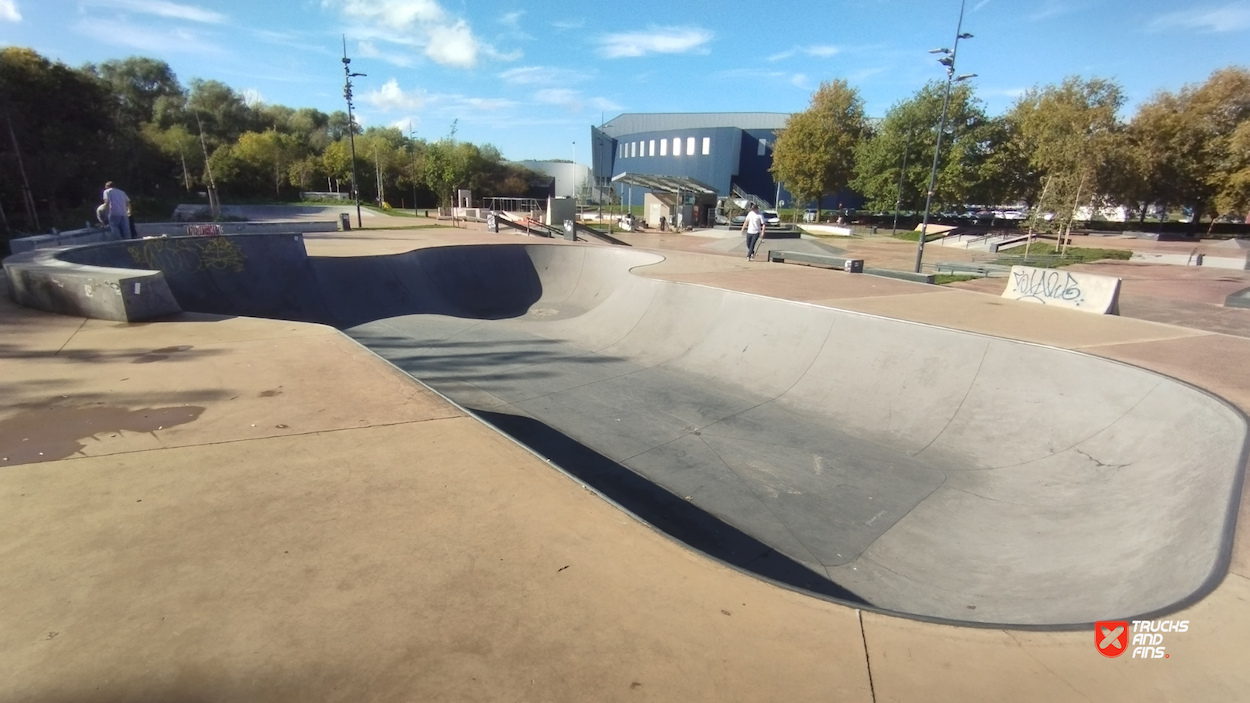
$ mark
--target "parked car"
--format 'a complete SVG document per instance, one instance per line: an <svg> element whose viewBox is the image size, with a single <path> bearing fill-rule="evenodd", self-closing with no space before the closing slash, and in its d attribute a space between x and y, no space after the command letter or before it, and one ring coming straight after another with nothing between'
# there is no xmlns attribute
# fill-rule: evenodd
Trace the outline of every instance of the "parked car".
<svg viewBox="0 0 1250 703"><path fill-rule="evenodd" d="M761 215L762 215L767 226L779 226L781 223L781 219L779 215L776 211L761 211Z"/></svg>

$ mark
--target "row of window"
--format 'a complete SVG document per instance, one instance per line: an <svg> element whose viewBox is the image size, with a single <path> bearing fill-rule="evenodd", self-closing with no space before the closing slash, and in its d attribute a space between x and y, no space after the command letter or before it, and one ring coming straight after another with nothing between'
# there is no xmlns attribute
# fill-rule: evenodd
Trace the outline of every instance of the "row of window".
<svg viewBox="0 0 1250 703"><path fill-rule="evenodd" d="M618 158L632 158L642 156L656 156L657 146L657 139L647 141L625 142L618 144ZM672 154L677 157L682 155L683 140L679 136L671 139L672 145ZM687 137L685 141L685 151L687 155L695 155L696 137ZM658 140L659 156L668 156L669 139ZM768 139L759 139L757 146L757 156L765 156L768 145ZM701 155L710 155L710 137L702 137Z"/></svg>
<svg viewBox="0 0 1250 703"><path fill-rule="evenodd" d="M630 158L642 156L657 156L657 140L644 141L628 142L618 144L618 158ZM683 138L676 137L671 140L672 156L679 156L683 155ZM696 137L688 137L684 141L686 155L695 156L696 146ZM659 156L668 156L670 140L661 138L658 142ZM701 155L710 155L710 137L703 137L701 145Z"/></svg>

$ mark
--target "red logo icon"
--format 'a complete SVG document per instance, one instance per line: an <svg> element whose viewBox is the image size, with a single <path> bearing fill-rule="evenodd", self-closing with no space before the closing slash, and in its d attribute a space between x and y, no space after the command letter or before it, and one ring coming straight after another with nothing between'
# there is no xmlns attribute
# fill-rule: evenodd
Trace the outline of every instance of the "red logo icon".
<svg viewBox="0 0 1250 703"><path fill-rule="evenodd" d="M1098 621L1095 626L1095 643L1099 653L1106 657L1113 658L1120 656L1127 650L1129 635L1129 623L1125 621Z"/></svg>

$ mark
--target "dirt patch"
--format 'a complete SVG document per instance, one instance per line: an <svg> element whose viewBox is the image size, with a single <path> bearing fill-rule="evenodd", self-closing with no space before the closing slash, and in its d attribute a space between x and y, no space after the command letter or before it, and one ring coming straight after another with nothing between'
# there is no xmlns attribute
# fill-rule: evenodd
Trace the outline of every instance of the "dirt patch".
<svg viewBox="0 0 1250 703"><path fill-rule="evenodd" d="M34 409L0 421L0 470L8 466L64 459L77 453L84 447L86 438L112 435L124 431L148 433L196 421L204 411L204 407L194 406L130 409L100 404L84 406L62 406Z"/></svg>

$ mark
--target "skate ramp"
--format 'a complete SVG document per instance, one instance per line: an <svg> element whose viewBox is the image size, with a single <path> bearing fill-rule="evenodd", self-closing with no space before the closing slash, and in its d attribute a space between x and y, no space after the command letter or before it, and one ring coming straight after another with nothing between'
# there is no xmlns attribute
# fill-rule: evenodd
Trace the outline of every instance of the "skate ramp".
<svg viewBox="0 0 1250 703"><path fill-rule="evenodd" d="M656 254L590 245L499 245L450 247L365 258L300 257L291 244L259 244L231 237L247 263L239 270L166 274L172 290L203 285L198 297L177 297L183 309L278 316L332 324L654 526L725 563L809 592L898 613L967 623L1060 627L1153 614L1185 605L1213 588L1226 571L1245 457L1246 421L1240 412L1216 397L1170 378L1112 361L1049 347L700 286L643 278L630 270L663 260ZM74 260L124 266L118 245L98 245Z"/></svg>

